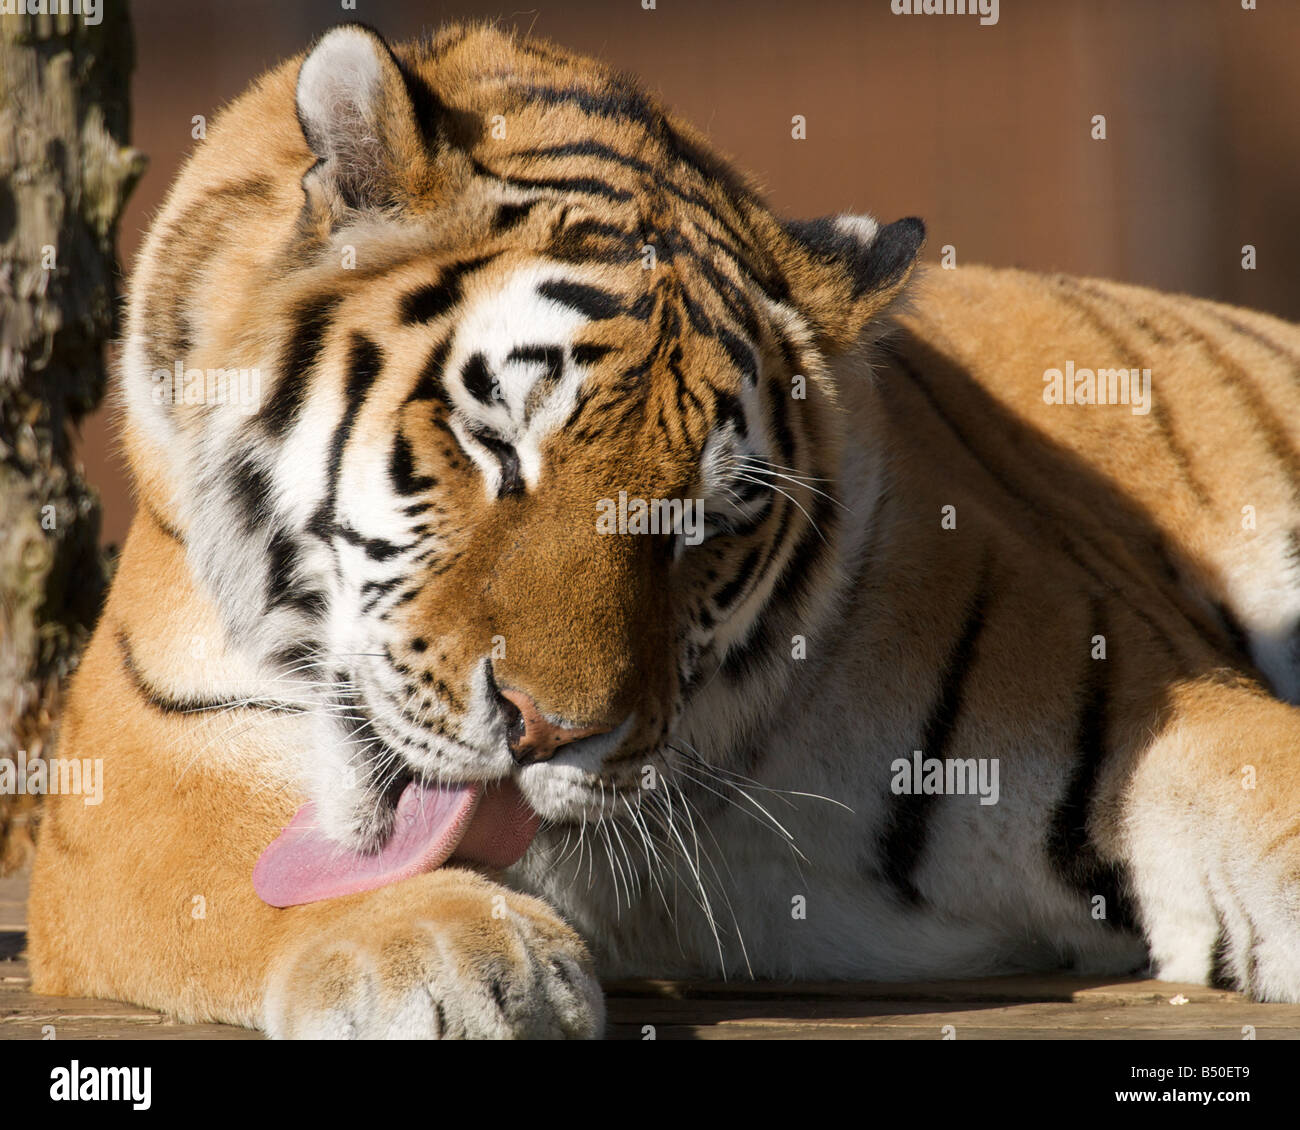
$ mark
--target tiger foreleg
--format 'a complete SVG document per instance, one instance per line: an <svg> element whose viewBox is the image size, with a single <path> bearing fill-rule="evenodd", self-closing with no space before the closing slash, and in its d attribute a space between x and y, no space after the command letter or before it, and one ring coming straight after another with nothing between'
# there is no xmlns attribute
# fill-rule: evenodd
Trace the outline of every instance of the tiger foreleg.
<svg viewBox="0 0 1300 1130"><path fill-rule="evenodd" d="M1172 695L1170 716L1136 765L1124 803L1126 852L1156 975L1163 979L1237 988L1260 1000L1300 1001L1300 711L1247 685L1229 685L1205 680L1180 687Z"/></svg>

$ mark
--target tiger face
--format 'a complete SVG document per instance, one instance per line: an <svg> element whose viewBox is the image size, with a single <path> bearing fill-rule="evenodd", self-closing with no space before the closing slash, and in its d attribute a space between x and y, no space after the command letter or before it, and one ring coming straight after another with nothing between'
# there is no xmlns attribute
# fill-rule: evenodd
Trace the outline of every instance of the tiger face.
<svg viewBox="0 0 1300 1130"><path fill-rule="evenodd" d="M599 817L651 767L687 754L690 715L705 701L715 730L743 725L739 684L766 677L776 694L782 676L764 653L779 615L812 614L799 589L835 564L836 500L825 474L840 462L841 430L826 360L855 342L902 291L924 234L918 220L880 228L866 216L783 224L685 128L614 74L586 60L497 36L498 72L460 62L453 38L396 54L372 31L348 26L328 33L299 66L294 93L298 135L261 163L268 173L239 205L272 217L282 240L254 287L241 278L229 313L212 314L210 294L179 310L195 356L253 358L272 375L252 417L133 404L146 418L138 431L171 448L164 456L213 470L175 508L191 557L217 597L231 637L277 679L306 681L319 704L310 791L332 836L346 843L382 838L405 781L514 782L537 815L556 824Z"/></svg>
<svg viewBox="0 0 1300 1130"><path fill-rule="evenodd" d="M594 272L556 258L550 249L586 217L570 205L548 203L507 239L491 234L500 203L482 209L481 239L415 261L386 283L386 319L371 298L358 325L387 328L347 330L345 369L369 389L351 418L354 454L341 460L332 510L319 508L312 519L321 533L340 542L340 582L330 599L347 634L332 649L362 657L345 671L376 735L409 771L461 780L491 780L515 773L534 808L553 820L598 807L662 753L694 679L716 662L715 639L743 628L759 605L738 575L746 555L768 553L784 507L795 507L768 469L787 465L771 404L789 388L788 361L748 345L734 361L715 337L690 326L678 294L648 285L639 268Z"/></svg>

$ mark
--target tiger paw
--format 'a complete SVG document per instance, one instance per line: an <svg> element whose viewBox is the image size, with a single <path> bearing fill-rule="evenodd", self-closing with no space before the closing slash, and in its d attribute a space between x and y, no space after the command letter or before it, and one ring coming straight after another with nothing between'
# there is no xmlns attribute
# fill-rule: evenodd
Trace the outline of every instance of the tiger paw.
<svg viewBox="0 0 1300 1130"><path fill-rule="evenodd" d="M587 950L577 935L545 904L453 868L408 880L350 902L348 911L306 932L274 967L267 985L264 1028L273 1039L460 1039L597 1038L604 1033L604 1002Z"/></svg>

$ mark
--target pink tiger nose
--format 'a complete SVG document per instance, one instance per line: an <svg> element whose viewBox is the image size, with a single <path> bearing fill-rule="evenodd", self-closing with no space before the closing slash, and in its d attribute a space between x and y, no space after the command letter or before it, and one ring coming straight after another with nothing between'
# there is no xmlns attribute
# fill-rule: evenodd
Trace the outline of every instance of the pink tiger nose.
<svg viewBox="0 0 1300 1130"><path fill-rule="evenodd" d="M507 689L498 689L498 704L506 720L508 748L515 762L521 765L548 760L563 746L584 738L608 732L612 727L598 726L571 728L555 724L546 719L530 696L523 692Z"/></svg>

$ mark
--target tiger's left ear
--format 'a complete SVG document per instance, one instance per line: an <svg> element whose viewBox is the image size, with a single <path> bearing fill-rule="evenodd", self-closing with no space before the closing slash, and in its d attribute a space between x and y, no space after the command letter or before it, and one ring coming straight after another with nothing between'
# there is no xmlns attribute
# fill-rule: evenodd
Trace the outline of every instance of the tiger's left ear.
<svg viewBox="0 0 1300 1130"><path fill-rule="evenodd" d="M925 240L924 222L910 217L882 227L869 216L843 214L811 221L789 221L782 225L789 242L784 250L785 272L795 303L814 326L822 350L834 354L851 347L868 324L882 315L903 291L915 267L917 256Z"/></svg>
<svg viewBox="0 0 1300 1130"><path fill-rule="evenodd" d="M392 51L378 33L359 23L333 27L317 40L300 66L296 89L297 115L305 140L318 161L303 178L303 187L314 207L331 212L336 220L350 210L388 207L410 198L429 165L429 153L410 88Z"/></svg>

